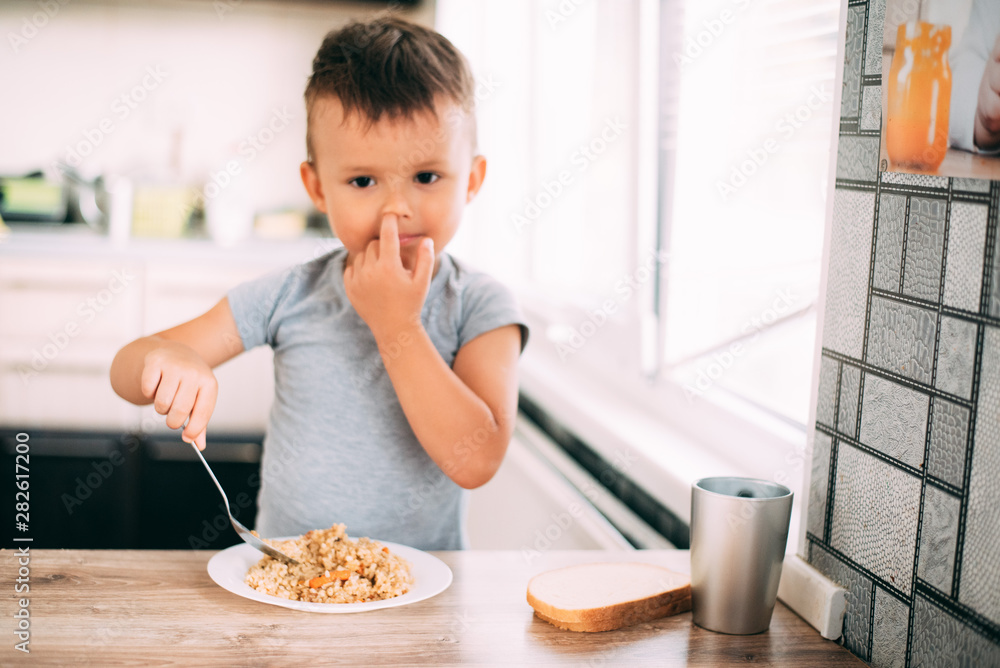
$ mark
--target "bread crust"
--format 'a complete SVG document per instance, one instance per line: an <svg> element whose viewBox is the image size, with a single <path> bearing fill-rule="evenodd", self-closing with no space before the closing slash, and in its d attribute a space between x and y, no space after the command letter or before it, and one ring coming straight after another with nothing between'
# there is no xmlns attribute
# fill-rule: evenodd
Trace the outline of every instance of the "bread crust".
<svg viewBox="0 0 1000 668"><path fill-rule="evenodd" d="M532 591L531 582L528 587L527 601L532 607L538 617L562 629L581 632L598 632L612 630L662 617L689 611L691 607L690 583L686 576L661 569L683 583L674 588L646 597L605 606L570 610L559 608L538 598ZM628 568L628 564L615 564L608 566Z"/></svg>

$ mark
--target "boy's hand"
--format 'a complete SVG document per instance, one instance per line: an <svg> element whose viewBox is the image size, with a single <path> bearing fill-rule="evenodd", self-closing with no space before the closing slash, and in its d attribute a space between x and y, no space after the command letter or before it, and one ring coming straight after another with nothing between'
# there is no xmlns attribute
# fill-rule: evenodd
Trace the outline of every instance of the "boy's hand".
<svg viewBox="0 0 1000 668"><path fill-rule="evenodd" d="M426 238L420 241L412 272L403 265L400 253L397 218L396 214L388 214L383 218L379 239L371 241L364 252L355 257L351 265L344 272L345 291L353 306L372 331L378 343L391 339L406 329L420 323L421 312L431 280L435 259L432 239Z"/></svg>
<svg viewBox="0 0 1000 668"><path fill-rule="evenodd" d="M215 406L218 387L216 379L211 369L193 349L179 342L168 342L146 355L141 376L141 392L148 399L152 399L156 412L166 416L166 425L172 429L178 429L188 423L181 435L185 441L194 442L201 451L206 446L206 428Z"/></svg>

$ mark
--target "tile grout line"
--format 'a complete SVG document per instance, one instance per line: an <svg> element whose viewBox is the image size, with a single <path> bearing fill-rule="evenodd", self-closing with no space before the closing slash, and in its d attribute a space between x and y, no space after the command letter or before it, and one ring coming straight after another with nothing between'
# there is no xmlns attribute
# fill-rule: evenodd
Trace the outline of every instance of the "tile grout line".
<svg viewBox="0 0 1000 668"><path fill-rule="evenodd" d="M835 186L837 190L843 190L867 192L875 190L875 183L868 181L863 181L852 179L838 178L835 179ZM849 136L853 136L845 133L841 133L839 137Z"/></svg>
<svg viewBox="0 0 1000 668"><path fill-rule="evenodd" d="M929 397L923 460L921 467L921 483L919 504L917 510L917 526L914 547L907 629L907 635L904 665L909 667L912 663L912 656L915 631L915 608L921 546L926 507L928 480L928 468L934 410L938 397L933 395ZM948 178L948 195L946 200L939 281L938 302L936 306L936 324L930 384L932 388L937 389L937 381L938 359L940 347L943 296L947 266L947 251L952 209L952 201L953 179Z"/></svg>
<svg viewBox="0 0 1000 668"><path fill-rule="evenodd" d="M807 540L810 544L810 548L818 547L849 569L858 573L869 579L885 593L892 596L901 603L908 604L910 598L916 600L917 595L929 601L953 619L970 628L992 642L1000 633L1000 625L959 601L954 601L925 581L919 578L911 585L911 593L909 597L897 586L881 577L835 548L823 544L822 539L807 531Z"/></svg>
<svg viewBox="0 0 1000 668"><path fill-rule="evenodd" d="M856 440L842 434L838 434L828 426L824 425L818 425L817 430L849 445L891 466L896 469L913 476L919 478L921 474L920 469L905 463L883 452Z"/></svg>
<svg viewBox="0 0 1000 668"><path fill-rule="evenodd" d="M948 196L945 207L942 246L940 260L939 288L936 309L936 326L932 362L930 386L937 388L938 359L940 351L943 297L947 267L947 253L952 212L951 187L952 179L949 179ZM925 453L925 468L927 462Z"/></svg>
<svg viewBox="0 0 1000 668"><path fill-rule="evenodd" d="M863 111L863 102L865 83L865 63L867 48L867 41L869 18L869 2L867 1L863 4L864 10L861 37L861 47L859 55L858 71L857 84L858 82L857 114L859 133Z"/></svg>
<svg viewBox="0 0 1000 668"><path fill-rule="evenodd" d="M934 186L924 186L905 184L884 180L882 184L882 190L887 193L903 196L912 195L935 199L945 198L947 194L945 188ZM859 191L871 191L874 187L873 182L854 179L836 178L835 183L839 189ZM964 202L980 204L989 204L989 194L969 191L956 191L954 195L954 200ZM851 137L858 135L847 130L842 130L840 135ZM900 174L900 172L884 172L888 174Z"/></svg>
<svg viewBox="0 0 1000 668"><path fill-rule="evenodd" d="M824 539L829 544L832 540L832 520L835 495L836 473L839 449L835 434L831 439L831 446L828 479L828 485L824 523ZM843 363L838 361L835 394L833 421L835 425L838 419L841 385L841 379Z"/></svg>
<svg viewBox="0 0 1000 668"><path fill-rule="evenodd" d="M937 303L931 301L899 294L879 288L872 288L873 294L885 300L920 308L931 309L939 308ZM940 310L946 315L970 322L979 323L996 326L1000 326L1000 318L993 316L976 313L945 305L941 305Z"/></svg>
<svg viewBox="0 0 1000 668"><path fill-rule="evenodd" d="M867 354L871 312L873 297L872 292L874 277L880 209L882 171L876 175L872 234L869 258L870 265L867 282L865 310L861 356L861 361L867 361Z"/></svg>
<svg viewBox="0 0 1000 668"><path fill-rule="evenodd" d="M871 589L871 602L869 614L868 654L867 661L871 663L871 658L873 654L874 644L874 637L875 611L877 598L877 593L879 588L875 580L872 580Z"/></svg>
<svg viewBox="0 0 1000 668"><path fill-rule="evenodd" d="M846 362L860 368L866 373L889 380L913 390L932 396L942 398L966 408L971 408L972 404L970 400L926 385L906 377L868 363L858 361L850 357L823 347L823 354L834 360Z"/></svg>
<svg viewBox="0 0 1000 668"><path fill-rule="evenodd" d="M869 273L867 287L862 360L868 361L868 344L870 333L874 283L880 215L880 202L882 194L881 186L884 172L879 172L876 184L876 203L873 223ZM870 605L867 634L867 656L861 657L870 663L874 648L875 614L877 587L876 581L871 579ZM864 373L859 371L859 386L857 412L857 421L854 439L859 442L864 381ZM863 41L863 48L867 48L867 33L868 13L870 9L870 3L866 3L865 10L866 37ZM880 145L882 140L880 132Z"/></svg>
<svg viewBox="0 0 1000 668"><path fill-rule="evenodd" d="M907 196L904 214L903 225L901 253L900 262L900 271L897 294L902 295L904 286L907 248L909 224L910 220L911 202L911 196Z"/></svg>
<svg viewBox="0 0 1000 668"><path fill-rule="evenodd" d="M977 327L975 358L973 368L973 379L970 400L971 404L966 437L966 450L963 475L962 494L960 498L960 510L956 540L951 597L956 602L960 601L962 569L969 500L973 456L975 448L975 434L985 338L985 326L981 325ZM990 212L988 216L983 271L981 278L983 285L980 308L981 312L988 312L991 297L990 290L994 248L998 234L998 217L1000 217L1000 184L992 182L990 187L991 199Z"/></svg>
<svg viewBox="0 0 1000 668"><path fill-rule="evenodd" d="M915 195L932 198L942 198L947 196L947 188L928 186L911 185L886 181L883 188L885 192L901 195ZM964 202L984 204L989 204L989 193L978 193L966 191L953 191L954 200Z"/></svg>
<svg viewBox="0 0 1000 668"><path fill-rule="evenodd" d="M859 382L857 402L855 409L855 425L854 432L850 436L855 440L860 442L860 431L862 415L861 414L863 402L863 395L865 379L865 372L859 368L858 382Z"/></svg>
<svg viewBox="0 0 1000 668"><path fill-rule="evenodd" d="M920 497L915 545L912 581L914 586L910 603L908 636L906 654L906 665L910 665L912 658L912 647L914 631L916 594L914 589L918 578L923 527L926 511L929 459L935 407L939 398L934 395L929 398L922 471ZM940 346L943 297L947 268L947 253L952 212L953 179L948 179L948 197L946 201L939 282L934 349L932 361L931 386L937 389L937 376Z"/></svg>
<svg viewBox="0 0 1000 668"><path fill-rule="evenodd" d="M874 185L874 205L872 215L872 233L869 254L869 269L866 288L866 300L862 339L861 359L866 361L872 303L872 291L875 268L881 198L881 186L884 172L876 171ZM834 510L837 463L839 459L840 441L834 433L831 442L831 455L830 478L825 528L825 534L828 544L832 544L832 521ZM839 409L840 405L844 362L839 360L837 393L835 402L834 425L839 425ZM864 382L862 373L859 383L858 409L859 413L855 431L860 430L860 409ZM871 639L873 635L873 626L869 619L868 632L868 659L871 655ZM867 14L868 8L866 2L865 11L865 23L867 27ZM863 38L862 42L863 48L867 40Z"/></svg>
<svg viewBox="0 0 1000 668"><path fill-rule="evenodd" d="M938 490L951 495L957 498L961 497L962 493L961 488L928 473L927 478L927 483L931 486L937 488Z"/></svg>
<svg viewBox="0 0 1000 668"><path fill-rule="evenodd" d="M851 570L860 574L877 584L888 594L890 594L900 602L904 604L908 602L908 598L906 594L894 584L877 575L868 568L863 566L832 546L824 545L823 542L812 534L806 534L812 536L819 548L826 551L838 561Z"/></svg>
<svg viewBox="0 0 1000 668"><path fill-rule="evenodd" d="M996 643L1000 636L1000 625L984 616L968 606L952 599L925 581L921 579L916 583L916 594L940 610L951 618L992 643Z"/></svg>

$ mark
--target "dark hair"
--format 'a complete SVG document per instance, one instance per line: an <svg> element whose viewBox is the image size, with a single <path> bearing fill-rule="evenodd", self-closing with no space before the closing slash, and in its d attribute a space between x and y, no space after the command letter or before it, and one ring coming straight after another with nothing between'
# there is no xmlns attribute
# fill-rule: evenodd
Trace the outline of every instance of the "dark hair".
<svg viewBox="0 0 1000 668"><path fill-rule="evenodd" d="M367 21L354 21L326 35L313 61L313 70L305 91L307 115L307 149L310 161L314 156L311 138L312 111L316 100L326 96L338 98L346 115L357 112L372 125L386 115L391 119L409 117L419 112L434 112L435 97L442 96L454 102L470 117L474 111L474 79L466 59L451 42L437 32L393 16L383 16Z"/></svg>

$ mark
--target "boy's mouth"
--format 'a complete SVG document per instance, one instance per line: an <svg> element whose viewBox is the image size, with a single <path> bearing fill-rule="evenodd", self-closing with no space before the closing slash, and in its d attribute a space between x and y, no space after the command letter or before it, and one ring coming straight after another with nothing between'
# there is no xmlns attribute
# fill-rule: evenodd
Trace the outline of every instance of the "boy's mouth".
<svg viewBox="0 0 1000 668"><path fill-rule="evenodd" d="M399 242L400 246L401 246L416 242L422 238L422 235L414 234L399 234Z"/></svg>

